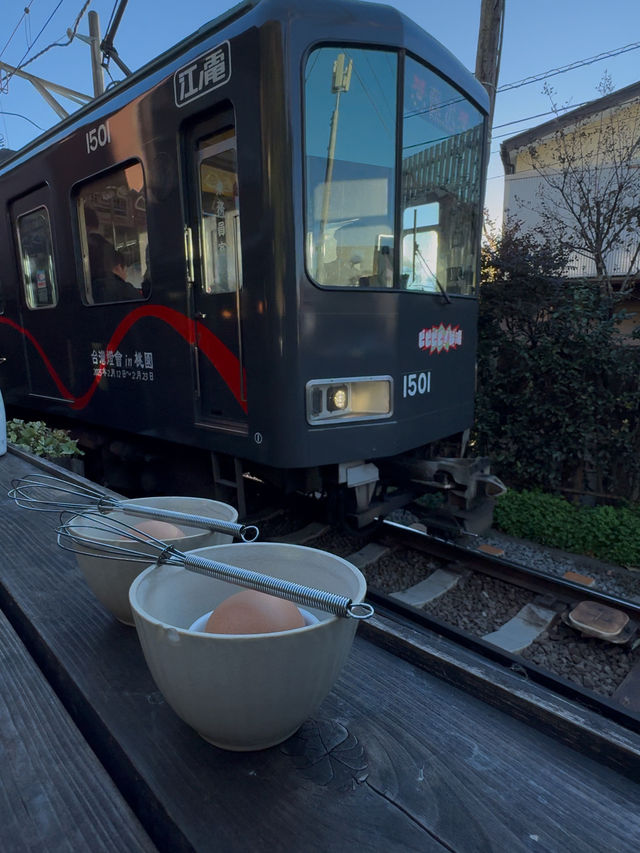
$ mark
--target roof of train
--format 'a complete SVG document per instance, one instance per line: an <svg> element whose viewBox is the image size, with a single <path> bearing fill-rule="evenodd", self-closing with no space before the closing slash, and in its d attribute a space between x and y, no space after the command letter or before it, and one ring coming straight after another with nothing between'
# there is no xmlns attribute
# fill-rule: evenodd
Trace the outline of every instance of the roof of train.
<svg viewBox="0 0 640 853"><path fill-rule="evenodd" d="M483 110L488 111L488 96L485 89L451 52L411 20L393 7L364 0L327 0L320 6L310 6L307 0L243 0L221 15L213 19L106 91L62 120L18 150L0 158L0 176L34 156L53 142L84 124L89 116L97 120L112 113L120 100L124 103L159 82L172 72L172 65L184 61L185 54L213 35L229 27L248 14L247 25L254 26L275 18L284 19L319 17L329 19L339 9L360 12L365 6L387 16L403 34L411 36L410 41L417 37L430 40L434 66L478 103ZM386 26L379 29L389 38L390 28ZM237 32L231 31L228 37L233 37ZM376 43L368 37L367 42Z"/></svg>

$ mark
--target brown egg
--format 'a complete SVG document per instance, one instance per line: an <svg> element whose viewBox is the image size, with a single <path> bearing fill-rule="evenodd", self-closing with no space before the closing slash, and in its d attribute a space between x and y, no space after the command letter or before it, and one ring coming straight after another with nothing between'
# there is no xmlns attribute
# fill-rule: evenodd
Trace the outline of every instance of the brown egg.
<svg viewBox="0 0 640 853"><path fill-rule="evenodd" d="M146 534L160 540L164 541L183 537L185 535L183 530L172 523L153 519L136 521L135 526L141 533Z"/></svg>
<svg viewBox="0 0 640 853"><path fill-rule="evenodd" d="M227 598L215 609L205 625L204 631L212 633L231 634L245 634L270 633L289 630L301 627L306 623L299 609L293 602L251 589L246 589Z"/></svg>

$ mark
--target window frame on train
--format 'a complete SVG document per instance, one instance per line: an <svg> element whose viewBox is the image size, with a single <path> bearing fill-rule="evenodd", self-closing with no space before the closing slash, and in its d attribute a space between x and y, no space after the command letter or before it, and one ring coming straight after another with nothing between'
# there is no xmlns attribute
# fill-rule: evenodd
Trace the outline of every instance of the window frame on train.
<svg viewBox="0 0 640 853"><path fill-rule="evenodd" d="M15 218L15 230L19 257L23 291L27 308L31 311L56 308L59 298L51 223L51 217L47 205L43 203L27 211L17 214ZM31 254L25 254L26 235L21 231L21 223L27 218L40 212L44 212L43 220L46 225L46 249L41 254L46 256L46 265L36 265L35 269L31 269ZM46 302L39 302L36 297L40 297L43 292L50 296Z"/></svg>
<svg viewBox="0 0 640 853"><path fill-rule="evenodd" d="M237 139L236 124L214 132L198 140L196 156L198 172L198 184L197 189L202 271L201 286L205 294L238 293L242 288L242 260L240 226L240 214ZM204 201L208 190L214 190L205 186L205 166L218 173L223 172L232 177L231 196L228 186L215 187L215 192L207 193L214 196L214 209L209 211ZM231 154L231 162L227 165L231 168L224 168L224 164L212 165L209 161L213 158L219 159ZM214 230L207 225L210 219Z"/></svg>
<svg viewBox="0 0 640 853"><path fill-rule="evenodd" d="M152 277L150 263L146 181L143 164L139 158L130 158L92 176L75 185L72 190L72 201L74 206L80 247L81 295L83 305L98 306L123 302L139 302L150 298ZM118 212L108 196L113 190L127 186L130 192L138 196L120 203ZM133 188L128 179L140 181L140 189ZM142 217L142 227L137 227L138 223L133 212L134 207L138 217ZM119 187L116 177L125 178ZM139 169L139 175L133 176L133 169ZM132 277L128 271L138 269ZM115 288L123 291L111 298L116 292ZM116 213L123 217L118 223ZM99 297L101 287L105 298ZM120 267L116 274L114 264ZM103 194L102 204L98 199Z"/></svg>

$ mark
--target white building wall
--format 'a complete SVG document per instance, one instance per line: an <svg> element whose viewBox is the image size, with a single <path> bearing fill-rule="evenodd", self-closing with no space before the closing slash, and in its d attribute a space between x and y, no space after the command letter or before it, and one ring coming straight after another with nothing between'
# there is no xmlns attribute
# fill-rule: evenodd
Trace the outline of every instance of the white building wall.
<svg viewBox="0 0 640 853"><path fill-rule="evenodd" d="M540 224L540 217L535 208L539 205L539 194L542 188L547 199L551 197L552 190L535 171L531 170L505 176L504 193L504 221L508 222L509 218L520 220L523 224L524 230L530 230ZM626 275L630 272L640 275L640 258L636 258L633 269L629 269L634 251L620 247L611 253L606 260L610 276ZM594 260L577 254L572 255L566 277L594 277L596 273Z"/></svg>

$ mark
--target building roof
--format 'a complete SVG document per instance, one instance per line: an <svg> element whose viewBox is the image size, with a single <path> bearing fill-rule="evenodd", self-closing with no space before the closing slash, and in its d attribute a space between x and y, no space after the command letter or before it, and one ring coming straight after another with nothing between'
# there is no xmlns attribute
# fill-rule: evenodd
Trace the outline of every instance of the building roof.
<svg viewBox="0 0 640 853"><path fill-rule="evenodd" d="M501 157L506 174L513 173L514 168L510 158L511 152L532 144L567 126L574 125L590 117L619 106L629 101L640 99L640 81L586 103L572 110L557 116L546 122L524 131L503 141L500 147Z"/></svg>

